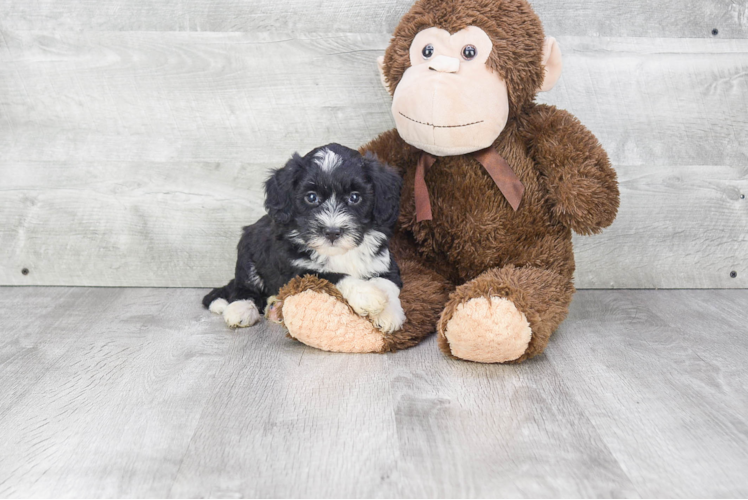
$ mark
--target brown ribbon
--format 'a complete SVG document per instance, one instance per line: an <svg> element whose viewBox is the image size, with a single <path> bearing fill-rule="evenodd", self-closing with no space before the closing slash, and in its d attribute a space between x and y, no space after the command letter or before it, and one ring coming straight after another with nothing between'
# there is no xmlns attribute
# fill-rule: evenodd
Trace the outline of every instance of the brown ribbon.
<svg viewBox="0 0 748 500"><path fill-rule="evenodd" d="M432 220L432 213L428 190L425 181L425 171L432 166L437 159L429 153L422 152L419 158L416 168L414 184L416 213L418 222L425 220Z"/></svg>
<svg viewBox="0 0 748 500"><path fill-rule="evenodd" d="M513 209L517 211L521 202L525 188L505 159L491 146L482 150L472 153L475 159L484 167ZM432 166L437 159L428 153L422 152L418 161L415 174L415 193L416 221L432 220L432 211L427 187L425 181L425 171Z"/></svg>

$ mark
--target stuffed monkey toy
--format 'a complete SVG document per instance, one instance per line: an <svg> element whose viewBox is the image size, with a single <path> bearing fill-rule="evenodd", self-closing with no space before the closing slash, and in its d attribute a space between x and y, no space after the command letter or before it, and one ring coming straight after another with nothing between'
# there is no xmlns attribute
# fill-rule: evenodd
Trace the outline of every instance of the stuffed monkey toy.
<svg viewBox="0 0 748 500"><path fill-rule="evenodd" d="M333 285L312 276L296 278L281 290L273 311L286 326L290 336L316 348L338 352L385 352L411 347L436 330L440 349L450 357L486 363L519 362L543 352L551 335L566 316L573 293L574 257L572 247L572 231L585 235L598 233L614 221L619 203L618 181L606 154L595 137L569 112L534 103L537 92L550 90L561 76L561 52L554 38L545 38L541 23L526 0L418 0L400 22L379 65L383 83L392 96L392 112L397 126L361 148L398 169L403 178L401 212L391 249L400 266L404 285L400 297L407 319L403 329L386 335L350 308Z"/></svg>

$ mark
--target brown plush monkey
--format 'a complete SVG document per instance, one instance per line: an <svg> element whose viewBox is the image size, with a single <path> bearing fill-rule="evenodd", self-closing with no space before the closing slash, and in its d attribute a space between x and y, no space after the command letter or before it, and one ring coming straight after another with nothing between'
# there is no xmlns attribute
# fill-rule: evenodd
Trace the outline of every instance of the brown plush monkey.
<svg viewBox="0 0 748 500"><path fill-rule="evenodd" d="M619 201L616 175L597 139L568 112L533 103L537 92L553 88L561 73L561 53L554 39L545 39L540 21L525 0L419 0L402 19L380 64L383 82L393 96L392 112L398 129L386 132L362 148L399 169L404 179L398 232L390 245L400 265L404 286L400 297L408 320L402 330L386 336L353 312L333 286L310 276L294 280L281 291L277 311L293 337L314 347L339 352L385 352L410 347L437 330L440 348L451 357L481 362L518 362L543 352L549 338L567 314L574 289L572 281L574 268L571 233L596 234L614 221Z"/></svg>

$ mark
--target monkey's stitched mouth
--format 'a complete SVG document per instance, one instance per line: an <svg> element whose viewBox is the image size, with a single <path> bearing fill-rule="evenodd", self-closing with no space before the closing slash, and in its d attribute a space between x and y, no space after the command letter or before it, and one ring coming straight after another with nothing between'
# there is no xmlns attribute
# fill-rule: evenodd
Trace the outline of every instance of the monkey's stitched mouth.
<svg viewBox="0 0 748 500"><path fill-rule="evenodd" d="M482 120L465 124L457 125L437 125L425 122L422 122L409 117L401 112L398 112L399 114L407 119L416 123L437 128L455 128L464 127L481 123L485 120Z"/></svg>

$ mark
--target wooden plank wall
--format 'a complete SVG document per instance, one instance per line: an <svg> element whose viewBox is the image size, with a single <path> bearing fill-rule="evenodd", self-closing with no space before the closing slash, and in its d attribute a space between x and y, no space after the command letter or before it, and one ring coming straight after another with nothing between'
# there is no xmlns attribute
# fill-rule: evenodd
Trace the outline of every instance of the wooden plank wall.
<svg viewBox="0 0 748 500"><path fill-rule="evenodd" d="M113 0L3 0L0 11L0 285L211 286L226 282L232 272L240 228L262 214L262 183L268 169L281 165L290 154L333 141L355 147L393 126L387 94L380 88L375 61L411 0L280 0L273 2L226 0L168 0L161 2ZM578 263L577 284L580 288L687 288L748 286L748 26L748 5L742 0L677 0L619 2L615 0L533 1L549 35L558 37L565 57L564 75L554 90L538 99L572 111L598 136L610 154L621 180L622 204L618 221L601 236L575 239Z"/></svg>

